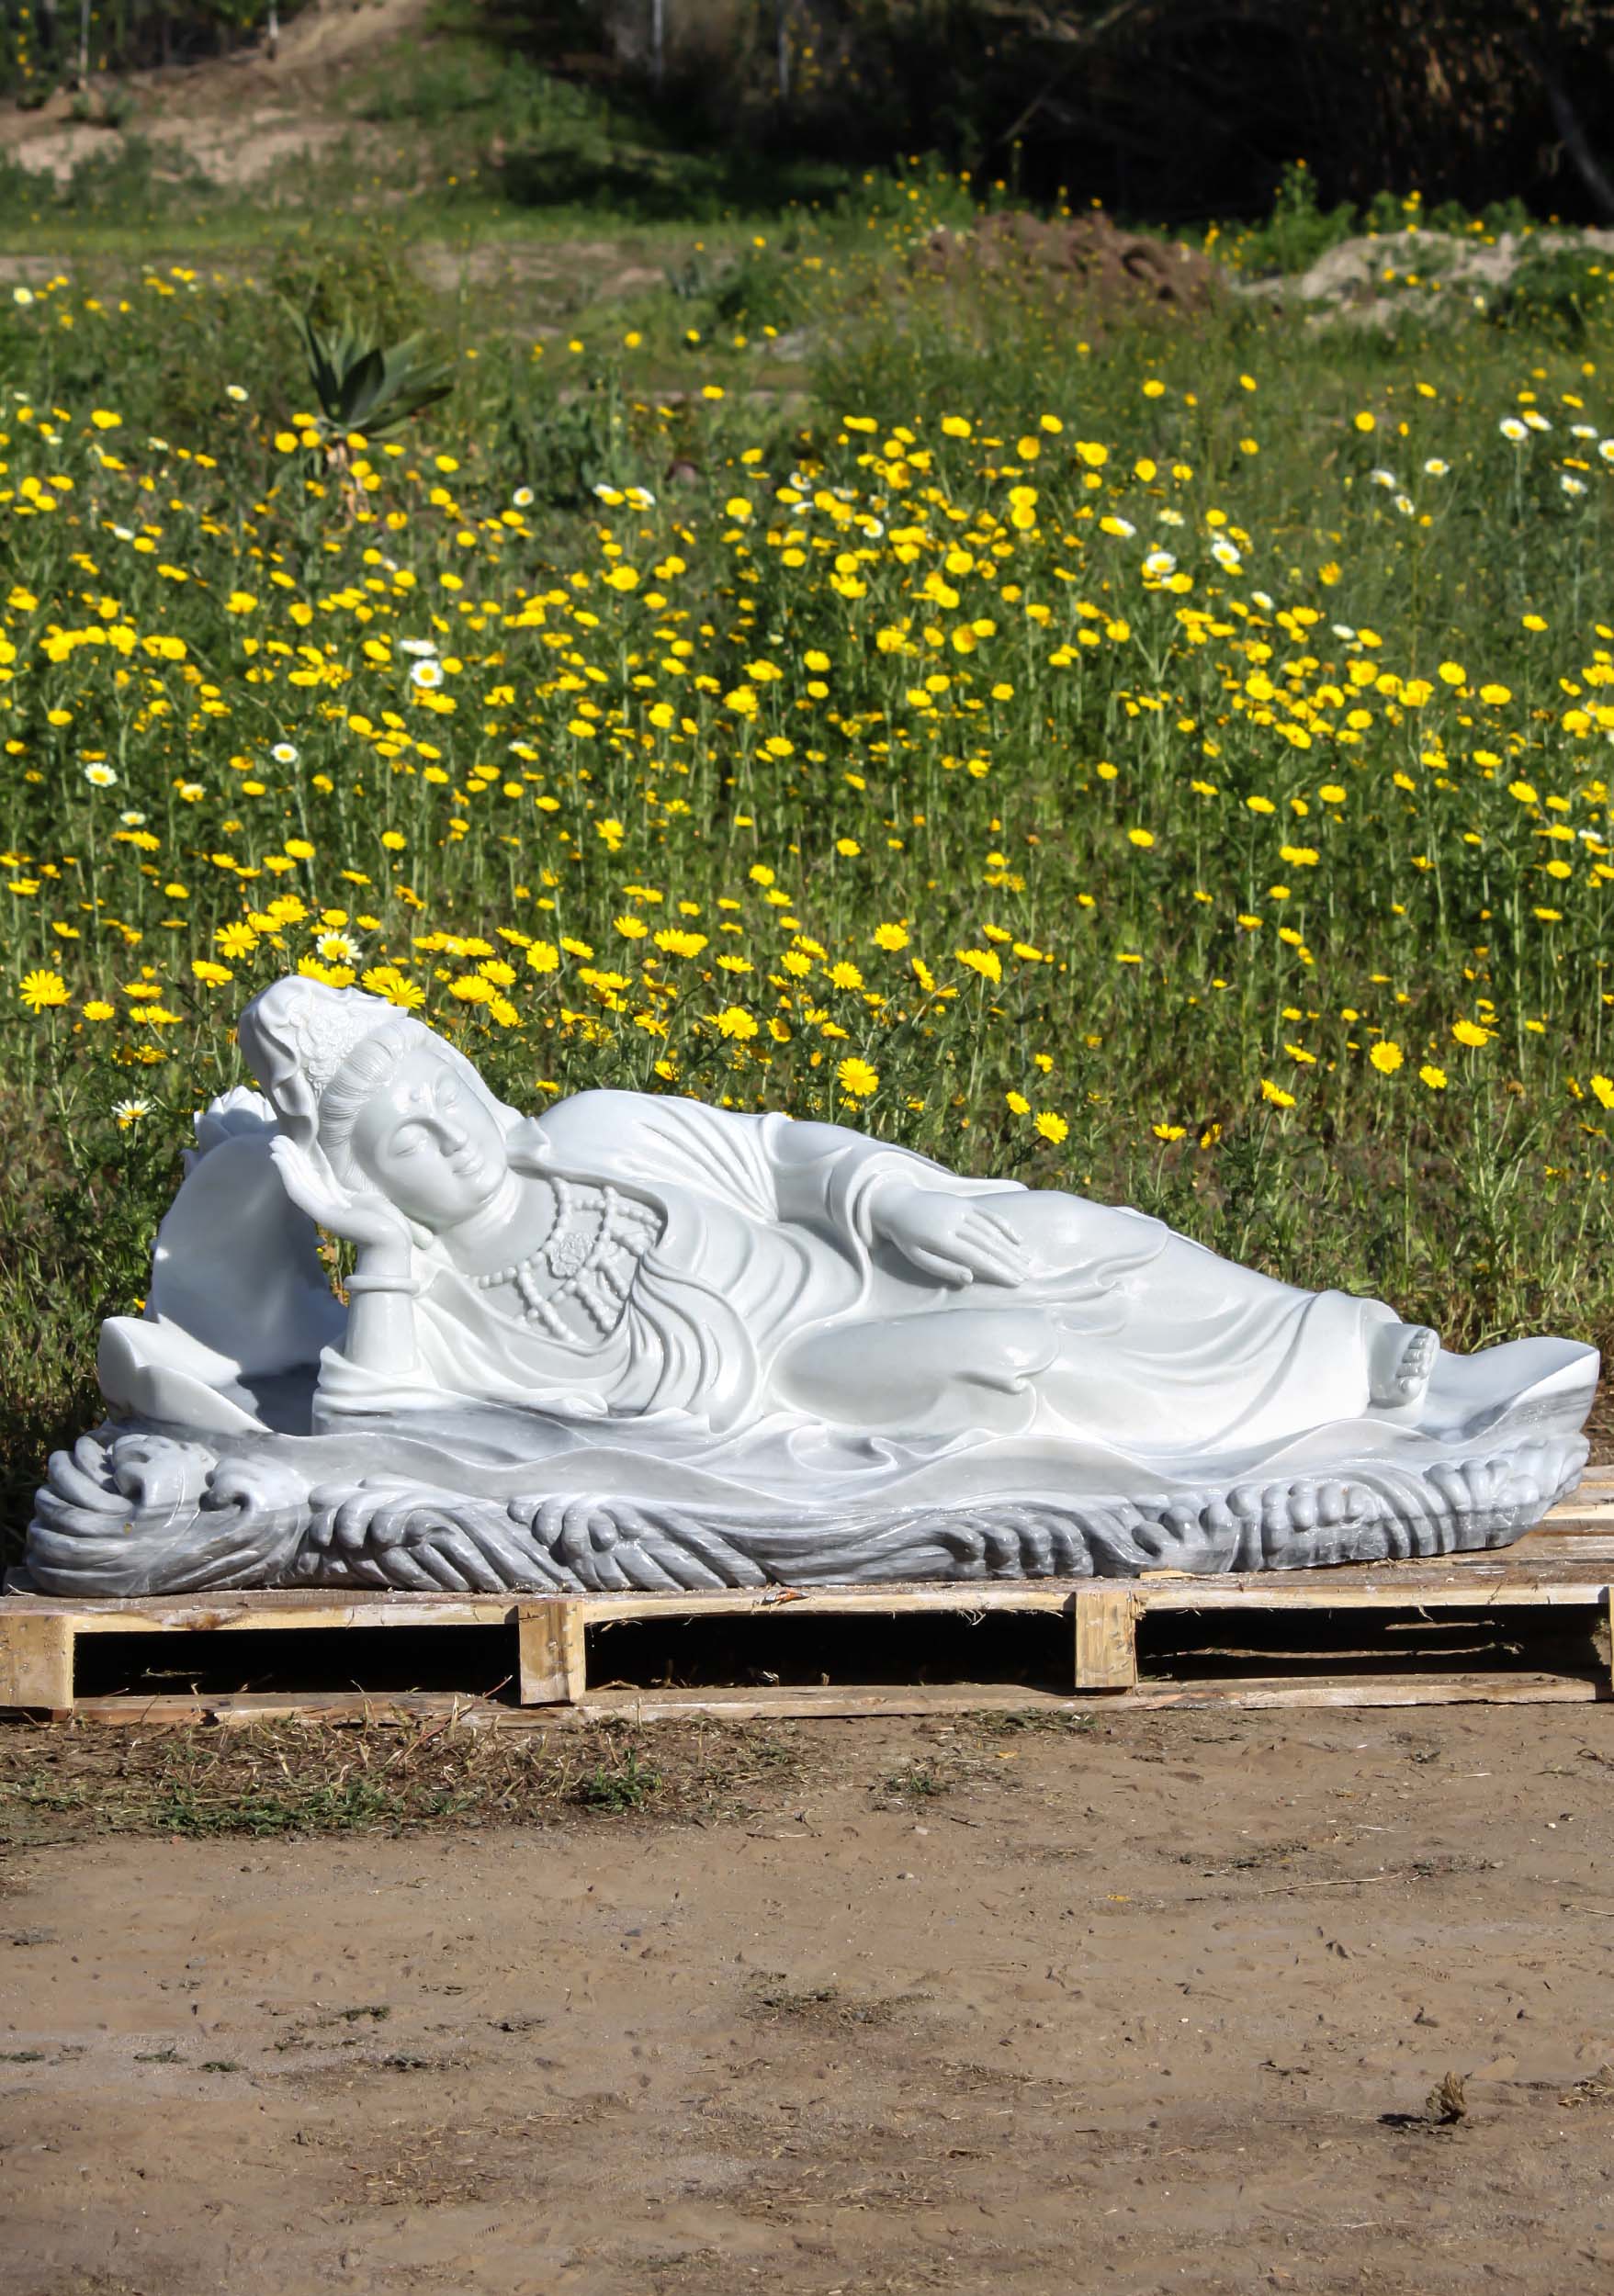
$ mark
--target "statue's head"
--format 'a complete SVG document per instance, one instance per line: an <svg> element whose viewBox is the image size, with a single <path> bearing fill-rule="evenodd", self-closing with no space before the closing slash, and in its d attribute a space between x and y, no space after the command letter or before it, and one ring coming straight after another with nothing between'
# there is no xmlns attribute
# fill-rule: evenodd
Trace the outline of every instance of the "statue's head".
<svg viewBox="0 0 1614 2296"><path fill-rule="evenodd" d="M243 1053L270 1097L281 1130L322 1162L336 1183L350 1195L380 1192L419 1229L436 1234L470 1216L494 1196L507 1169L502 1112L468 1060L417 1020L378 997L299 976L280 980L254 998L242 1013L237 1032Z"/></svg>

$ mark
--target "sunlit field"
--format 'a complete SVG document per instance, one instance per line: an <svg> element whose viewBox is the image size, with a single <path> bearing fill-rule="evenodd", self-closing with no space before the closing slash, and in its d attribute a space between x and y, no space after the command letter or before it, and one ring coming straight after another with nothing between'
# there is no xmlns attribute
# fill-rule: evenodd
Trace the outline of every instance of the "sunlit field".
<svg viewBox="0 0 1614 2296"><path fill-rule="evenodd" d="M187 265L24 288L0 316L0 1101L5 1127L6 1470L16 1492L93 1402L94 1323L135 1303L196 1108L242 1075L231 1025L244 999L287 968L385 995L454 1038L517 1103L607 1083L852 1122L961 1166L1141 1204L1222 1250L1304 1282L1381 1291L1462 1345L1542 1325L1596 1339L1608 1323L1614 983L1607 979L1614 682L1612 344L1466 321L1326 332L1247 300L1197 321L1102 322L1011 284L965 292L906 269L901 248L930 219L884 207L860 251L847 232L754 253L753 298L672 298L545 344L462 327L453 394L389 438L322 427L292 331L264 290ZM773 344L824 297L840 315L785 392Z"/></svg>

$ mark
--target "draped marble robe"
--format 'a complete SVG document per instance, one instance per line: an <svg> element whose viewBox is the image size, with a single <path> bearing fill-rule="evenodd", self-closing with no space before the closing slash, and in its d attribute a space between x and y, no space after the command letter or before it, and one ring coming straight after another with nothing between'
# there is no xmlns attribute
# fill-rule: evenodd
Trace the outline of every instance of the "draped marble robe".
<svg viewBox="0 0 1614 2296"><path fill-rule="evenodd" d="M512 1170L615 1189L649 1209L660 1223L614 1328L591 1338L560 1338L500 1310L435 1246L417 1258L425 1286L414 1304L416 1363L409 1374L370 1372L331 1347L322 1356L316 1424L460 1403L524 1410L604 1436L606 1420L635 1450L689 1457L692 1440L745 1450L766 1430L800 1429L805 1413L790 1394L791 1351L806 1339L879 1322L899 1365L909 1318L954 1315L965 1356L993 1312L1036 1311L1054 1332L1053 1361L1027 1379L1020 1434L1043 1450L1075 1436L1168 1460L1176 1451L1250 1453L1369 1409L1369 1336L1394 1315L1384 1304L1336 1292L1308 1293L1226 1262L1148 1216L1078 1199L1080 1257L1010 1289L982 1283L954 1289L914 1268L874 1233L867 1207L887 1176L962 1199L993 1198L1008 1215L1033 1193L1011 1182L967 1179L926 1158L842 1129L727 1110L680 1098L592 1090L560 1102L537 1120L501 1110ZM898 1412L883 1431L898 1439L945 1427L950 1452L971 1425L969 1384L963 1378L938 1391L924 1430ZM834 1418L820 1410L826 1466L845 1461L881 1423L880 1396L863 1382L844 1414L858 1439L837 1443Z"/></svg>

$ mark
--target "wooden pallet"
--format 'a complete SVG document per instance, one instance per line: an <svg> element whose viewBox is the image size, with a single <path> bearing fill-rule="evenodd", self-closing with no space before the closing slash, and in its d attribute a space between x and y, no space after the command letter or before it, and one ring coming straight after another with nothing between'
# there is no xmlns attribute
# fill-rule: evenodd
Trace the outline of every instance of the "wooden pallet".
<svg viewBox="0 0 1614 2296"><path fill-rule="evenodd" d="M620 1715L645 1721L705 1716L745 1719L1038 1708L1061 1712L1201 1706L1268 1707L1609 1700L1610 1599L1614 1582L1614 1469L1603 1469L1523 1541L1493 1554L1426 1562L1205 1578L1162 1571L1130 1580L930 1583L908 1586L540 1596L276 1592L80 1603L30 1593L16 1573L0 1601L0 1711L149 1725L287 1716L339 1719L387 1715L445 1716L475 1726L581 1723ZM592 1683L590 1631L639 1622L733 1621L759 1662L782 1647L772 1621L823 1619L828 1634L855 1619L982 1621L1006 1613L1055 1621L1068 1650L1068 1689L975 1682L790 1685L767 1679L697 1688ZM89 1638L116 1634L171 1672L229 1673L212 1638L250 1634L258 1671L266 1671L262 1636L340 1629L348 1637L318 1669L328 1686L266 1691L88 1692L77 1679ZM1444 1613L1520 1626L1547 1609L1578 1615L1587 1658L1571 1669L1401 1672L1382 1671L1396 1615L1435 1623ZM1270 1648L1246 1671L1203 1678L1152 1678L1139 1656L1139 1630L1164 1613L1217 1621L1236 1643L1240 1625L1284 1615L1301 1638L1309 1624L1353 1622L1360 1658L1307 1672ZM352 1671L355 1629L479 1629L502 1678L491 1692L329 1688L331 1676Z"/></svg>

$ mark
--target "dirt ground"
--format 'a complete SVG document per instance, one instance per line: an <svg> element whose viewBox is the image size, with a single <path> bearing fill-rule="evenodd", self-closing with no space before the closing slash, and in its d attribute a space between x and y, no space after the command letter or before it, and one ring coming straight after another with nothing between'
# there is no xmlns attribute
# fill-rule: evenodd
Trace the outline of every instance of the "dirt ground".
<svg viewBox="0 0 1614 2296"><path fill-rule="evenodd" d="M133 131L151 140L158 153L194 166L209 183L225 187L251 186L300 158L322 156L346 138L356 151L384 152L387 141L332 109L333 95L348 75L372 66L389 46L429 36L427 0L332 0L309 9L286 27L276 59L260 47L183 66L130 73L119 81L93 79L92 96L119 85L134 97ZM105 156L117 141L107 128L73 119L73 95L62 88L37 111L0 108L0 151L31 174L62 183L84 160Z"/></svg>
<svg viewBox="0 0 1614 2296"><path fill-rule="evenodd" d="M1127 1717L1048 1733L973 1722L800 1724L750 1741L744 1792L616 1811L560 1806L547 1821L277 1841L96 1835L31 1803L0 1908L0 2285L8 2296L291 2296L316 2289L588 2296L884 2291L1458 2291L1614 2289L1614 2011L1609 1941L1614 1728L1606 1707ZM1425 2101L1452 2074L1462 2117L1440 2122ZM60 1733L9 1738L14 1776ZM683 1741L645 1732L640 1753L677 1769Z"/></svg>

